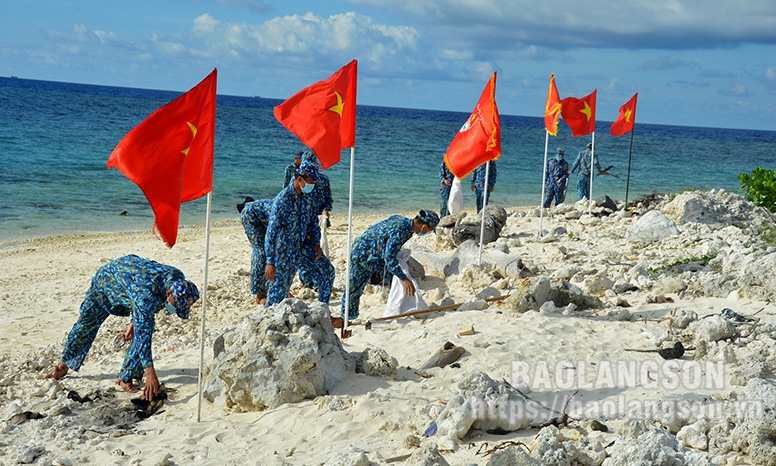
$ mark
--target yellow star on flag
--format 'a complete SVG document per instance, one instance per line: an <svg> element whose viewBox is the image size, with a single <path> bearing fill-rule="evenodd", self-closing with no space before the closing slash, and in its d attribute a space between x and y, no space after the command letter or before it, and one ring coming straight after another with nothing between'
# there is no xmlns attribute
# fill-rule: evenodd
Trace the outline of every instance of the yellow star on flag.
<svg viewBox="0 0 776 466"><path fill-rule="evenodd" d="M341 119L344 105L343 104L343 100L339 92L335 91L335 92L337 99L337 105L333 106L329 110L334 112L338 114Z"/></svg>
<svg viewBox="0 0 776 466"><path fill-rule="evenodd" d="M586 115L587 121L590 121L592 113L592 110L590 106L587 101L584 101L584 109L578 110L582 113Z"/></svg>
<svg viewBox="0 0 776 466"><path fill-rule="evenodd" d="M626 122L630 122L631 117L632 113L632 111L631 109L627 109L624 115L625 119Z"/></svg>

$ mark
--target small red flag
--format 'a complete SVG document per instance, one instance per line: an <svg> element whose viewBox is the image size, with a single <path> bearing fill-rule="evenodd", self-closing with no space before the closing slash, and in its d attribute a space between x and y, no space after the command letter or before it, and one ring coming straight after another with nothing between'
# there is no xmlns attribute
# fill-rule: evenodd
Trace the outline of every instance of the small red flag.
<svg viewBox="0 0 776 466"><path fill-rule="evenodd" d="M611 134L613 136L620 136L634 130L637 100L638 92L626 103L620 107L618 117L615 122L613 122L610 128Z"/></svg>
<svg viewBox="0 0 776 466"><path fill-rule="evenodd" d="M495 99L496 77L495 71L484 89L473 112L451 142L445 155L445 161L451 172L460 179L465 178L478 166L485 162L498 159L501 153L500 125L498 110Z"/></svg>
<svg viewBox="0 0 776 466"><path fill-rule="evenodd" d="M596 95L596 89L592 93L580 99L572 97L565 98L561 102L561 114L563 119L570 128L574 137L589 134L595 132L595 117Z"/></svg>
<svg viewBox="0 0 776 466"><path fill-rule="evenodd" d="M196 199L212 191L217 72L215 68L208 76L192 89L154 112L124 136L112 152L107 162L107 169L115 167L142 190L155 214L154 225L162 240L172 249L177 239L180 204Z"/></svg>
<svg viewBox="0 0 776 466"><path fill-rule="evenodd" d="M550 82L544 115L545 119L545 127L548 133L553 136L557 136L558 125L561 109L561 103L555 81L555 77L553 73L551 73Z"/></svg>
<svg viewBox="0 0 776 466"><path fill-rule="evenodd" d="M306 145L311 148L325 169L340 162L340 150L355 146L357 67L357 60L353 60L324 81L320 81L302 90L274 108L274 116L284 126L293 133Z"/></svg>

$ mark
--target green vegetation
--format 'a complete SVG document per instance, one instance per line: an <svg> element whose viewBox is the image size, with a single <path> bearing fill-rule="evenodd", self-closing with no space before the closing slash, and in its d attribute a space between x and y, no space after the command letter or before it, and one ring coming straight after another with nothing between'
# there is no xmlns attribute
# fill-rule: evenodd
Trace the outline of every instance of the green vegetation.
<svg viewBox="0 0 776 466"><path fill-rule="evenodd" d="M755 205L763 207L772 213L776 213L776 171L766 169L762 167L756 167L751 174L746 173L742 173L737 177L741 185L741 189L745 192L747 199L751 200Z"/></svg>
<svg viewBox="0 0 776 466"><path fill-rule="evenodd" d="M758 228L760 238L768 244L772 246L776 246L776 227L770 226L763 226Z"/></svg>
<svg viewBox="0 0 776 466"><path fill-rule="evenodd" d="M680 265L691 263L696 263L702 266L706 266L710 261L717 257L717 253L711 253L699 257L695 257L683 258L676 261L667 265L657 268L650 268L649 271L651 274L656 275L664 271Z"/></svg>

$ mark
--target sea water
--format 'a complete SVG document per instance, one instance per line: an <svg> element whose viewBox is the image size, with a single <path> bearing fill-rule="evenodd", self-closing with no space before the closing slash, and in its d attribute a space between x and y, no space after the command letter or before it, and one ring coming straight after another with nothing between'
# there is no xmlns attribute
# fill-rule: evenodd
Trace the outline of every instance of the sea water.
<svg viewBox="0 0 776 466"><path fill-rule="evenodd" d="M79 232L151 229L154 215L140 189L118 171L105 168L108 157L121 138L155 110L179 96L179 92L123 88L9 78L0 79L0 241ZM608 175L594 178L593 198L605 195L624 201L627 180L629 201L650 193L719 188L740 193L738 175L759 166L776 169L776 132L643 124L637 121L630 151L631 134L616 138L609 136L609 122L596 121L595 146L603 169L612 165ZM353 206L356 213L411 213L422 208L439 209L439 168L444 152L469 114L460 112L366 106L358 105ZM211 219L239 219L235 205L246 197L271 198L282 188L285 167L293 161L293 153L306 147L273 118L273 107L282 101L274 99L218 95ZM505 206L540 205L546 134L540 108L535 116L501 115L502 155L497 162L498 176L491 202ZM348 213L350 150L343 150L342 161L326 171L331 180L335 213ZM569 129L561 122L558 136L549 138L549 157L557 147L563 147L570 165L592 136L572 138ZM207 203L204 197L181 206L181 224L204 224ZM576 175L571 176L567 201L576 202ZM474 195L465 179L465 204L474 207Z"/></svg>

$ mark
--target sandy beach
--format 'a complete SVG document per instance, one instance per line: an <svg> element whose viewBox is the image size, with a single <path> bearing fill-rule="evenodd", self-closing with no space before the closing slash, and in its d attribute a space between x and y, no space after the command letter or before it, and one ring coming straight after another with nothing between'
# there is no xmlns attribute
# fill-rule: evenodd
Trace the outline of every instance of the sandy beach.
<svg viewBox="0 0 776 466"><path fill-rule="evenodd" d="M201 303L187 321L159 314L153 346L155 368L169 394L162 407L147 419L133 418L132 397L113 384L125 353L112 342L129 321L113 316L104 323L83 368L56 382L42 378L56 363L96 268L113 259L130 253L177 267L200 286L204 282L205 227L182 227L175 248L169 249L149 231L45 237L0 245L0 464L264 465L507 464L609 465L630 464L774 464L776 448L771 433L775 390L770 380L776 364L776 247L764 241L762 231L776 227L766 215L736 194L714 191L655 196L625 211L588 210L586 203L568 204L539 213L537 208L506 208L507 220L496 241L483 247L483 265L477 267L474 243L454 246L447 229L405 243L426 272L419 289L430 307L462 303L440 312L370 323L384 314L388 288L369 285L350 336L341 342L344 352L355 354L379 348L396 361L382 374L351 372L326 394L260 411L202 400L199 423L197 379L200 357ZM204 365L213 365L215 339L252 316L274 312L256 304L249 292L250 246L238 220L213 224L210 237ZM332 262L338 270L330 313L338 317L344 281L347 216L334 214L328 234ZM486 411L473 407L453 412L451 400L474 397L461 383L476 373L499 386L484 398L519 401ZM466 350L452 365L419 370L447 341ZM519 418L520 428L477 429L465 417ZM388 215L357 215L353 224L354 237ZM642 237L649 212L666 218L655 237ZM664 359L657 351L681 342L686 350L680 359ZM308 306L314 303L315 293L296 283L291 292ZM552 408L550 414L519 412L531 402ZM568 292L583 300L559 303L546 298ZM559 426L539 427L558 416ZM736 417L736 408L754 415ZM574 302L601 303L587 308ZM664 411L670 401L678 412Z"/></svg>

